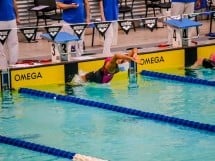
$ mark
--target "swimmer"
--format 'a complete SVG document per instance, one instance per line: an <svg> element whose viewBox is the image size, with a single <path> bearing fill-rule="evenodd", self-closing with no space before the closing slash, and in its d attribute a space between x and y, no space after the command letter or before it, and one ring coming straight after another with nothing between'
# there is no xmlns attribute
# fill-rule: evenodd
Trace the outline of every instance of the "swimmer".
<svg viewBox="0 0 215 161"><path fill-rule="evenodd" d="M141 64L141 60L138 58L137 53L138 52L137 48L135 48L131 50L126 54L118 54L120 53L114 54L114 56L113 57L109 57L105 59L104 64L101 68L96 71L94 71L87 73L83 75L75 75L72 81L73 82L76 84L78 83L82 84L88 82L93 82L102 84L107 83L109 83L112 79L114 75L120 71L120 69L126 70L127 67L127 70L129 66L128 62L131 61L133 61L139 64ZM127 62L127 66L126 64Z"/></svg>
<svg viewBox="0 0 215 161"><path fill-rule="evenodd" d="M215 53L212 53L209 58L201 58L196 61L192 66L188 67L188 69L198 69L200 67L208 68L212 69L215 68Z"/></svg>

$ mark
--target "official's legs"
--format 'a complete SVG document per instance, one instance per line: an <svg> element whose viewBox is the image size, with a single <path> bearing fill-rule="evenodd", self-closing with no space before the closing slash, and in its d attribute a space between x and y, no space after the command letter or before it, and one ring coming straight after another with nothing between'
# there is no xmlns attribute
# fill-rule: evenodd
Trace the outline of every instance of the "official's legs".
<svg viewBox="0 0 215 161"><path fill-rule="evenodd" d="M185 8L185 3L175 2L174 1L171 5L171 16L176 16L184 14Z"/></svg>
<svg viewBox="0 0 215 161"><path fill-rule="evenodd" d="M117 45L118 41L118 22L114 22L112 23L113 25L113 38L112 45Z"/></svg>
<svg viewBox="0 0 215 161"><path fill-rule="evenodd" d="M194 2L192 3L186 3L185 8L184 14L189 14L194 13L194 9L195 3ZM192 38L193 37L195 32L194 33L195 28L191 27L193 28L188 28L188 38Z"/></svg>
<svg viewBox="0 0 215 161"><path fill-rule="evenodd" d="M77 47L76 46L77 53L80 57L82 55L84 51L83 52L84 48L84 41L85 35L85 31L84 31L81 36L80 40L76 43Z"/></svg>
<svg viewBox="0 0 215 161"><path fill-rule="evenodd" d="M4 44L4 45L0 43L0 68L2 69L6 69L8 67L8 63L11 64L15 64L17 62L18 58L19 48L18 41L16 20L11 20L13 21L1 21L0 24L0 28L3 29L8 29L12 28L12 29L9 34Z"/></svg>
<svg viewBox="0 0 215 161"><path fill-rule="evenodd" d="M171 16L179 16L183 14L184 14L185 3L175 2L171 4ZM173 39L173 34L174 30L169 26L167 26L168 32L168 44L172 45L173 41L172 43Z"/></svg>
<svg viewBox="0 0 215 161"><path fill-rule="evenodd" d="M189 3L185 3L175 2L173 4L172 2L171 9L171 16L176 16L185 14L189 14L194 13L194 7L195 3L193 2ZM172 28L171 29L168 25L168 43L171 44L172 44L173 31ZM193 28L189 28L188 31L188 38L191 38L194 32Z"/></svg>
<svg viewBox="0 0 215 161"><path fill-rule="evenodd" d="M10 20L8 25L10 29L11 27L11 30L8 36L7 40L5 44L7 46L8 52L8 58L9 58L8 60L10 65L16 64L17 60L18 62L19 50L19 44L18 40L17 29L16 20L12 20L11 22Z"/></svg>
<svg viewBox="0 0 215 161"><path fill-rule="evenodd" d="M113 36L113 27L112 23L111 23L105 34L105 38L103 48L103 54L111 54L110 48L111 48L112 41L113 39L112 40Z"/></svg>
<svg viewBox="0 0 215 161"><path fill-rule="evenodd" d="M118 40L118 23L116 22L112 22L109 27L105 34L104 46L103 49L103 54L111 54L111 51L110 50L112 45L116 45Z"/></svg>

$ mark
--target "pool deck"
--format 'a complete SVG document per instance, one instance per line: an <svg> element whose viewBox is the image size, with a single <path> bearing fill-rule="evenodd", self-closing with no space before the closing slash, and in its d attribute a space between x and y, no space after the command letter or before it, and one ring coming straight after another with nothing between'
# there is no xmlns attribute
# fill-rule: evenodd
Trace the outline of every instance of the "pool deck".
<svg viewBox="0 0 215 161"><path fill-rule="evenodd" d="M118 44L113 46L112 47L111 51L113 53L125 51L127 48L134 47L141 47L140 52L151 52L168 49L172 49L172 47L158 47L159 44L166 43L167 41L167 35L168 31L166 26L162 27L163 25L163 23L159 22L161 23L157 26L162 26L152 31L146 28L142 27L140 27L136 28L136 33L132 28L127 35L123 32L125 31L119 30L118 37ZM27 43L21 36L20 43L20 51L19 60L30 59L50 59L51 57L51 48L50 44L51 43L46 40L42 39L38 39L37 42L31 43ZM102 47L103 42L103 38L96 32L94 42L94 46L91 46L92 38L91 30L86 32L85 41L85 52L87 56L89 53L93 53L94 58L95 57L106 57L104 56L106 55L102 54L101 55L103 46ZM199 31L200 31L199 38L195 39L195 41L199 43L197 45L211 44L215 44L215 39L208 40L210 39L205 35L210 32L209 31L209 20L201 20L202 26L200 26ZM83 60L85 56L81 56ZM193 44L194 47L197 44Z"/></svg>

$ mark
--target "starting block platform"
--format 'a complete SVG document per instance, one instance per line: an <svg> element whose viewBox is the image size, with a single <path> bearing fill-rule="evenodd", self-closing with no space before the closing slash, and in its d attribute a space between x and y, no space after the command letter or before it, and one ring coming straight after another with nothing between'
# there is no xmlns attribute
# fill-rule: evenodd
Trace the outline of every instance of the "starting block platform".
<svg viewBox="0 0 215 161"><path fill-rule="evenodd" d="M191 20L187 18L183 18L181 19L175 19L167 20L166 23L171 26L175 28L182 29L187 29L191 27L195 27L203 25L202 24L198 22Z"/></svg>
<svg viewBox="0 0 215 161"><path fill-rule="evenodd" d="M68 44L71 42L75 42L75 43L80 40L76 35L73 35L69 33L65 32L59 32L54 39L49 35L51 34L46 33L41 35L42 38L47 40L51 42L52 42L51 48L52 62L55 62L68 61L73 57L77 55L75 47L77 45L72 46Z"/></svg>
<svg viewBox="0 0 215 161"><path fill-rule="evenodd" d="M171 19L166 21L166 24L170 26L174 31L175 35L175 37L173 37L173 47L181 47L188 46L188 39L191 39L188 36L189 29L188 31L188 29L192 27L198 27L202 25L201 23L191 20L187 18L183 18L179 19Z"/></svg>

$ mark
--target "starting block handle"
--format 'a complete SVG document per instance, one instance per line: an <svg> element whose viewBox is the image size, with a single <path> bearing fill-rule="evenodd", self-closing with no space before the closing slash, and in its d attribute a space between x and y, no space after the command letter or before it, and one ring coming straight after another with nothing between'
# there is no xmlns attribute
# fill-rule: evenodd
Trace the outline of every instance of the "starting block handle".
<svg viewBox="0 0 215 161"><path fill-rule="evenodd" d="M129 81L128 88L137 88L138 87L137 80L137 63L133 61L130 61L129 66L128 74L129 78Z"/></svg>
<svg viewBox="0 0 215 161"><path fill-rule="evenodd" d="M2 70L1 73L1 89L2 91L11 89L11 86L10 73L9 69L5 69L7 70Z"/></svg>

